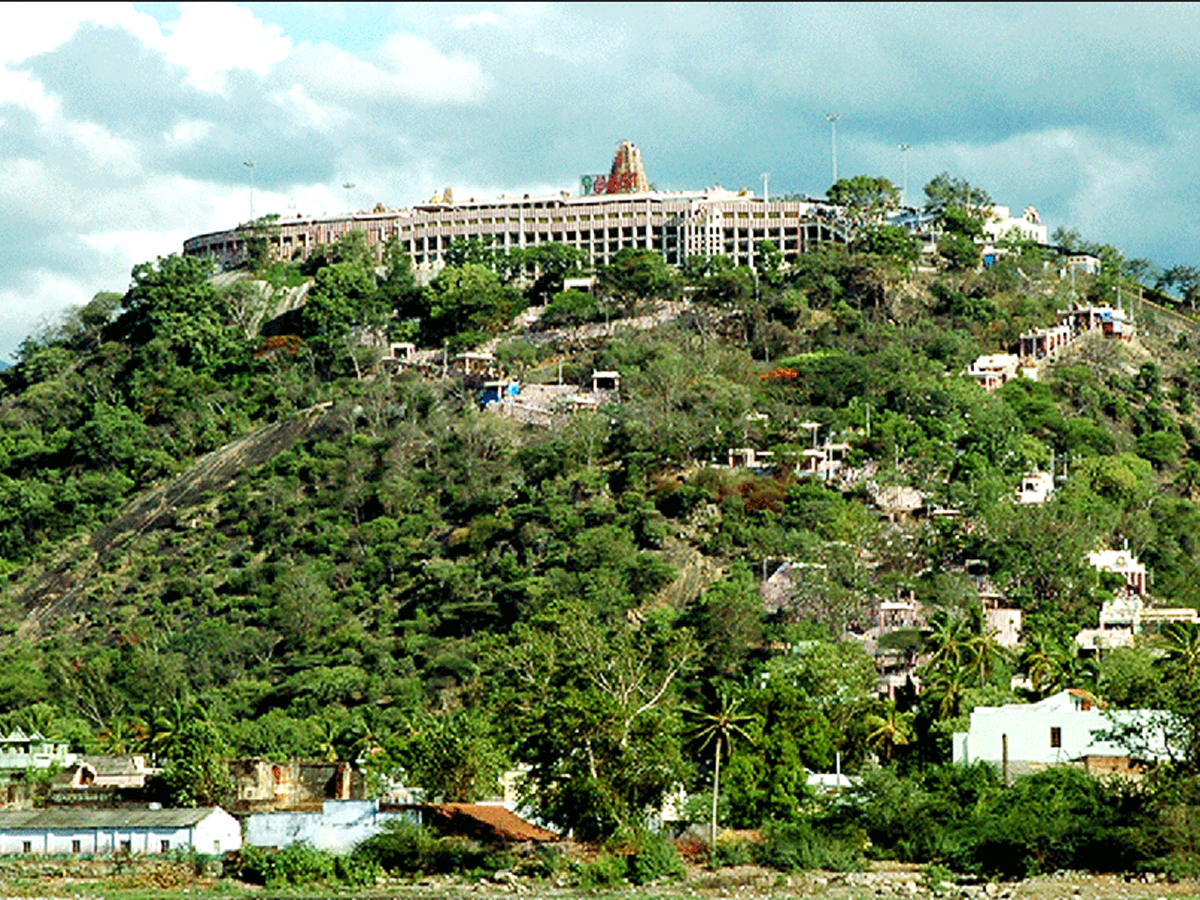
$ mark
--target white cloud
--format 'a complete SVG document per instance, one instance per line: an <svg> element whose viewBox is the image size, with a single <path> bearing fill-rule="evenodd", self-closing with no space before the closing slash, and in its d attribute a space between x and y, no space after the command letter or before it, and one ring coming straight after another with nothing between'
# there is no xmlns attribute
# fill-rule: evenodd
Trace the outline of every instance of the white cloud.
<svg viewBox="0 0 1200 900"><path fill-rule="evenodd" d="M45 161L40 159L16 158L0 162L0 197L6 210L23 212L32 216L45 211L44 204L56 191L55 181Z"/></svg>
<svg viewBox="0 0 1200 900"><path fill-rule="evenodd" d="M446 56L426 39L411 34L397 33L389 36L381 47L365 59L325 43L300 45L292 55L293 74L309 94L345 105L358 101L378 101L401 100L433 105L474 103L484 98L492 83L476 60L462 56Z"/></svg>
<svg viewBox="0 0 1200 900"><path fill-rule="evenodd" d="M105 268L129 271L138 263L149 261L174 251L164 248L179 246L188 235L177 231L175 235L156 229L140 230L108 230L79 234L79 240L98 253Z"/></svg>
<svg viewBox="0 0 1200 900"><path fill-rule="evenodd" d="M129 179L140 176L142 172L142 146L132 140L119 138L101 125L92 122L61 119L56 122L57 129L74 144L81 160L85 160L94 166L103 169L107 178Z"/></svg>
<svg viewBox="0 0 1200 900"><path fill-rule="evenodd" d="M33 56L53 50L69 40L81 24L89 21L100 25L122 27L149 45L154 46L162 36L159 26L151 16L137 12L130 3L5 3L4 29L0 34L0 63L11 65L19 63Z"/></svg>
<svg viewBox="0 0 1200 900"><path fill-rule="evenodd" d="M201 90L217 93L224 92L228 73L236 69L247 70L261 77L266 76L275 65L287 58L293 48L291 42L277 26L268 24L257 18L249 9L228 3L181 3L181 17L166 27L167 34L160 43L167 59L187 69L189 82Z"/></svg>
<svg viewBox="0 0 1200 900"><path fill-rule="evenodd" d="M43 85L26 72L13 71L0 66L0 103L9 103L28 110L42 120L55 116L59 108L59 101L47 93Z"/></svg>
<svg viewBox="0 0 1200 900"><path fill-rule="evenodd" d="M212 132L214 127L212 122L195 119L187 119L178 122L170 132L165 133L163 137L168 146L174 149L181 149L196 145L209 136Z"/></svg>
<svg viewBox="0 0 1200 900"><path fill-rule="evenodd" d="M0 317L0 356L8 356L24 338L36 333L40 328L56 321L64 309L86 303L101 288L89 282L90 275L69 274L58 269L39 268L25 271L19 286L0 286L0 309L4 310L4 315Z"/></svg>
<svg viewBox="0 0 1200 900"><path fill-rule="evenodd" d="M345 124L348 117L346 111L340 107L328 104L322 104L314 101L304 87L295 83L287 90L273 95L272 100L278 105L288 111L293 119L300 127L313 129L319 131L328 131Z"/></svg>
<svg viewBox="0 0 1200 900"><path fill-rule="evenodd" d="M390 65L398 82L408 86L407 98L426 103L469 103L481 100L490 88L490 80L476 60L461 55L447 56L426 39L405 33L394 33L386 39L382 48L382 56Z"/></svg>
<svg viewBox="0 0 1200 900"><path fill-rule="evenodd" d="M491 10L485 10L478 13L454 16L450 20L452 27L457 30L473 27L492 26L499 26L502 21L499 15Z"/></svg>

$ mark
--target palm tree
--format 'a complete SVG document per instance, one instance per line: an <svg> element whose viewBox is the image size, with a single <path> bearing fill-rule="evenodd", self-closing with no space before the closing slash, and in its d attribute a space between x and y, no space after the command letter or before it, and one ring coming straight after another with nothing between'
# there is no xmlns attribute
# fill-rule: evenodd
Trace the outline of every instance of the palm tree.
<svg viewBox="0 0 1200 900"><path fill-rule="evenodd" d="M973 666L977 670L979 686L983 686L995 668L1005 660L1007 655L996 639L996 630L988 627L981 611L977 611L972 617L974 627L966 639L966 653Z"/></svg>
<svg viewBox="0 0 1200 900"><path fill-rule="evenodd" d="M883 705L881 712L868 714L864 722L871 730L868 736L868 742L882 753L885 761L890 761L898 748L910 745L915 737L913 725L915 715L911 712L900 712L897 708L894 700L887 700Z"/></svg>
<svg viewBox="0 0 1200 900"><path fill-rule="evenodd" d="M1182 668L1186 683L1193 683L1200 668L1200 625L1192 622L1169 622L1163 625L1160 634L1161 639L1166 648L1168 661Z"/></svg>
<svg viewBox="0 0 1200 900"><path fill-rule="evenodd" d="M1036 695L1044 696L1061 683L1062 678L1061 655L1060 648L1041 632L1031 631L1026 633L1024 646L1021 651L1018 662L1019 668L1028 678Z"/></svg>
<svg viewBox="0 0 1200 900"><path fill-rule="evenodd" d="M749 739L742 726L754 719L752 715L738 713L741 701L722 694L718 700L719 706L714 712L706 712L691 708L684 709L694 720L692 731L693 738L699 741L701 753L712 745L714 762L713 773L713 792L710 831L710 848L715 851L716 846L721 750L724 743L727 757L732 751L732 739L735 734Z"/></svg>
<svg viewBox="0 0 1200 900"><path fill-rule="evenodd" d="M108 728L99 735L99 741L105 752L115 755L123 755L129 753L136 734L136 726L127 717L115 717L109 724Z"/></svg>
<svg viewBox="0 0 1200 900"><path fill-rule="evenodd" d="M336 725L327 719L319 721L317 737L317 750L318 758L327 762L336 762L339 758L339 753L336 743L339 731Z"/></svg>
<svg viewBox="0 0 1200 900"><path fill-rule="evenodd" d="M1030 629L1026 631L1023 648L1018 659L1019 668L1029 679L1035 695L1043 697L1062 689L1086 684L1095 686L1097 672L1094 660L1080 658L1071 646L1043 631Z"/></svg>
<svg viewBox="0 0 1200 900"><path fill-rule="evenodd" d="M970 646L971 630L965 617L956 615L945 609L939 609L930 619L931 632L926 636L925 645L930 654L928 664L931 668L947 665L957 667L963 665L970 657Z"/></svg>
<svg viewBox="0 0 1200 900"><path fill-rule="evenodd" d="M935 704L936 710L935 718L941 720L953 718L958 715L969 684L975 673L973 664L968 662L956 664L950 661L944 661L927 666L922 674L923 694Z"/></svg>

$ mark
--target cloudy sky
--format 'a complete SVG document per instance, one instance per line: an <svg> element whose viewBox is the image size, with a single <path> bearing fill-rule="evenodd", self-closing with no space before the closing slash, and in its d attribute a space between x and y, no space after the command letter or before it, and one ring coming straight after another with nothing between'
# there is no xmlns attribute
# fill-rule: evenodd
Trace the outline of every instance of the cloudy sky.
<svg viewBox="0 0 1200 900"><path fill-rule="evenodd" d="M941 170L969 180L1016 210L1034 204L1052 229L1061 224L1163 266L1198 263L1200 160L1200 7L1175 5L871 4L431 4L5 4L0 60L0 359L10 359L22 339L100 290L125 290L133 264L178 251L185 237L234 225L253 213L310 214L423 201L447 185L460 197L577 189L579 175L607 171L615 142L628 138L641 148L650 180L665 191L714 185L760 191L766 171L771 192L824 193L831 181L831 129L825 114L837 112L837 172L906 179L910 199Z"/></svg>

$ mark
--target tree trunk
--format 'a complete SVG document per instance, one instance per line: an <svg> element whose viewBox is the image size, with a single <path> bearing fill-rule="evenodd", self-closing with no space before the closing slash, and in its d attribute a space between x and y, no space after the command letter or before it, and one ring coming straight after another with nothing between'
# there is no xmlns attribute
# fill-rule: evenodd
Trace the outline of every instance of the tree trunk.
<svg viewBox="0 0 1200 900"><path fill-rule="evenodd" d="M714 756L714 770L710 836L710 855L714 853L716 848L718 808L720 763L720 743L718 739Z"/></svg>

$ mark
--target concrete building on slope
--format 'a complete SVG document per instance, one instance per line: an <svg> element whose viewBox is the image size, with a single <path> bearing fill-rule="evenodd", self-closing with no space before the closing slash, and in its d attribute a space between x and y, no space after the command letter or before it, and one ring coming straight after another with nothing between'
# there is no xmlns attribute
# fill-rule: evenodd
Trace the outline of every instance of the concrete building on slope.
<svg viewBox="0 0 1200 900"><path fill-rule="evenodd" d="M184 256L209 257L228 269L245 261L252 241L265 238L272 257L287 260L306 258L319 245L330 245L352 230L365 231L368 244L379 252L390 239L397 239L418 274L433 275L444 265L447 250L460 239L481 238L504 250L559 242L582 250L590 266L606 266L622 248L640 248L659 252L667 263L680 265L690 257L724 255L739 265L755 265L763 241L770 241L786 256L795 256L825 242L846 243L853 227L833 204L804 200L766 200L749 192L710 188L696 191L664 192L651 189L637 147L622 141L608 175L582 176L579 197L566 192L538 197L457 200L449 190L427 203L396 210L383 209L342 215L291 218L260 225L244 224L232 229L195 236L184 242Z"/></svg>
<svg viewBox="0 0 1200 900"><path fill-rule="evenodd" d="M971 713L969 731L953 734L953 760L957 765L985 761L1000 769L1006 780L1057 765L1074 765L1095 773L1137 778L1143 764L1172 758L1168 739L1173 724L1168 713L1158 710L1102 710L1092 696L1080 691L1065 690L1032 704L1011 704L995 707L977 706ZM1117 738L1126 733L1131 742Z"/></svg>

